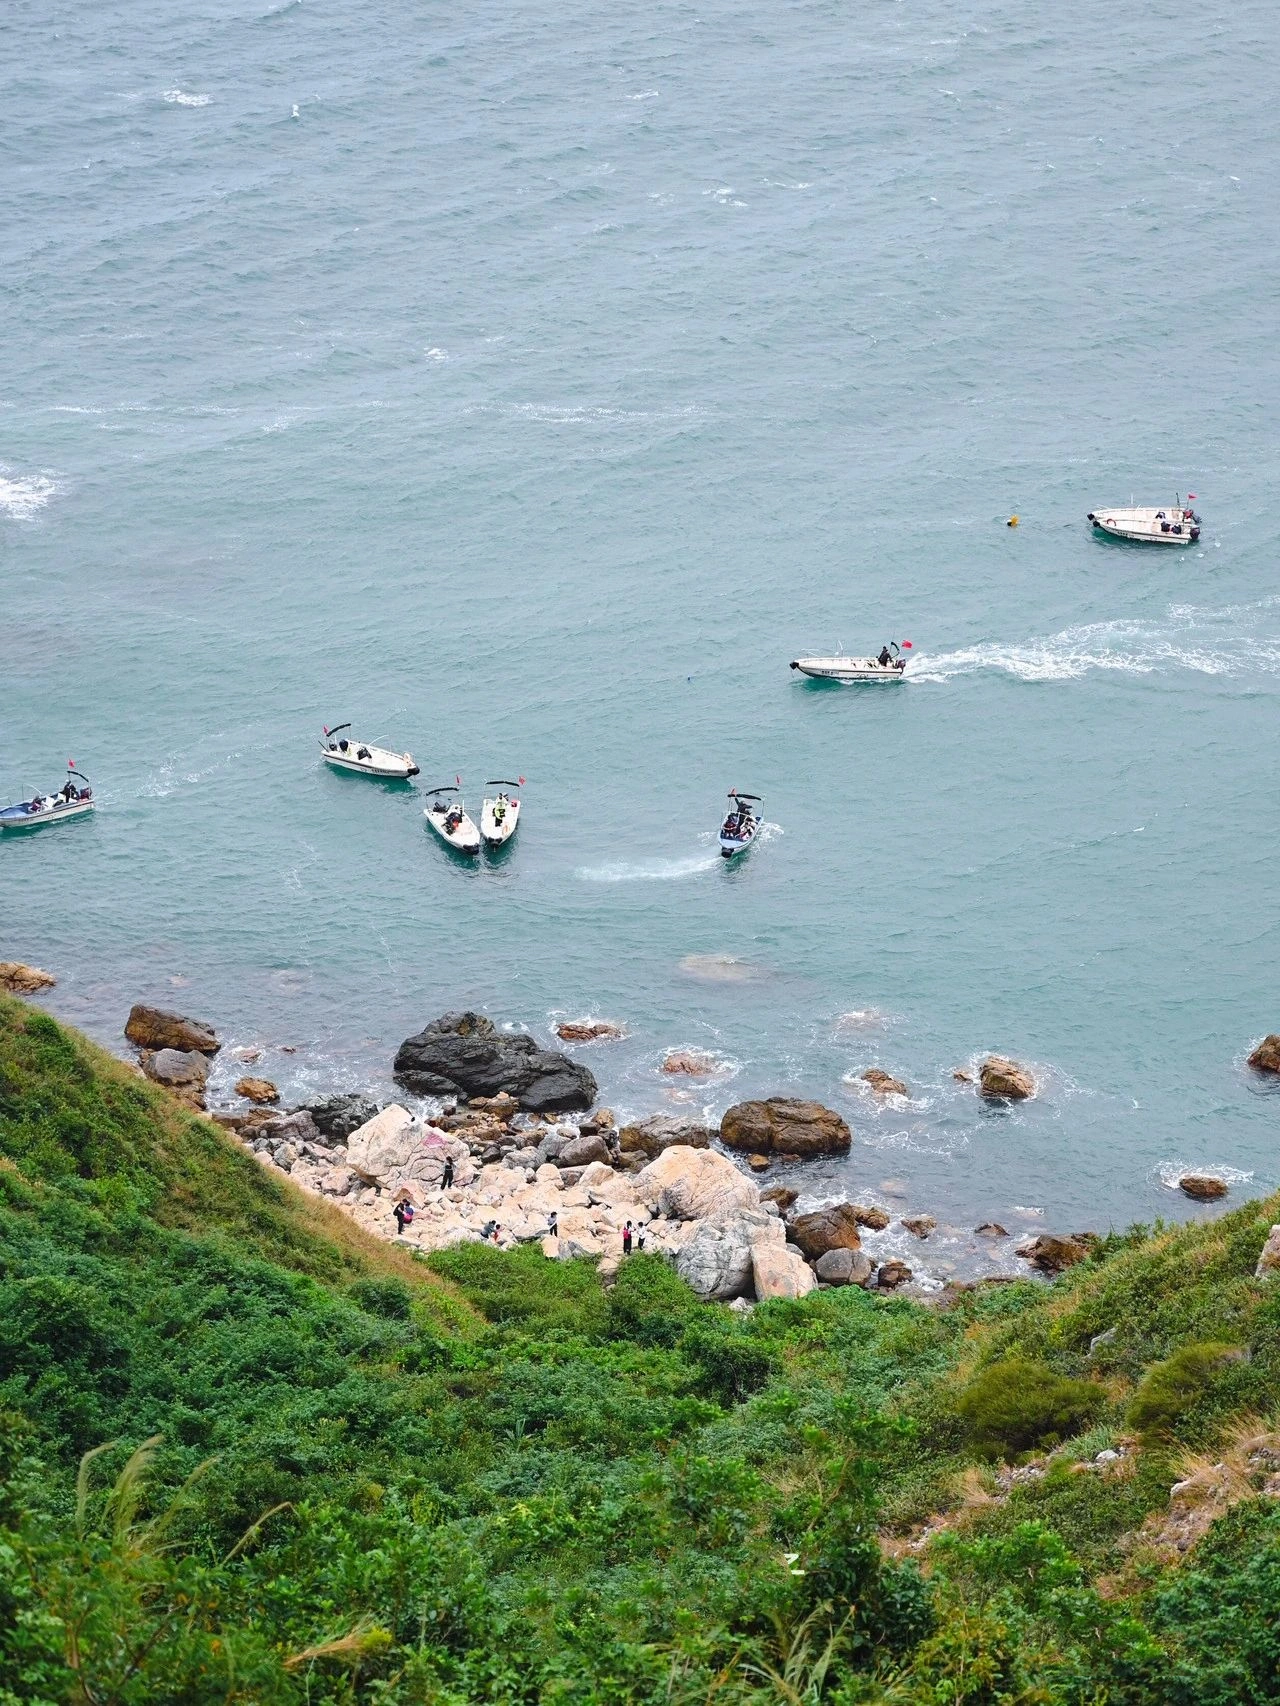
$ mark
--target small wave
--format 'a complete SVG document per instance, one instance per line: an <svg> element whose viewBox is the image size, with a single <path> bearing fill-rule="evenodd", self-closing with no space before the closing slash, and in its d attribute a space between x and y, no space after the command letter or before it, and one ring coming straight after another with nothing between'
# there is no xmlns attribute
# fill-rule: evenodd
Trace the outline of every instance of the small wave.
<svg viewBox="0 0 1280 1706"><path fill-rule="evenodd" d="M886 1029L889 1023L888 1017L876 1008L854 1009L839 1015L833 1025L834 1034L838 1036L854 1031L869 1029Z"/></svg>
<svg viewBox="0 0 1280 1706"><path fill-rule="evenodd" d="M686 974L702 981L737 983L752 981L765 975L765 969L728 954L706 954L690 953L679 961L679 969Z"/></svg>
<svg viewBox="0 0 1280 1706"><path fill-rule="evenodd" d="M177 89L163 91L163 99L166 103L186 107L202 107L210 104L211 97L207 95L190 93Z"/></svg>
<svg viewBox="0 0 1280 1706"><path fill-rule="evenodd" d="M1253 1170L1242 1170L1219 1164L1193 1164L1175 1161L1163 1161L1158 1164L1155 1171L1162 1186L1169 1189L1177 1189L1182 1178L1188 1175L1201 1175L1219 1179L1229 1186L1246 1183L1254 1177Z"/></svg>
<svg viewBox="0 0 1280 1706"><path fill-rule="evenodd" d="M433 346L425 350L424 353L427 359L442 363L449 360L448 352L442 348Z"/></svg>
<svg viewBox="0 0 1280 1706"><path fill-rule="evenodd" d="M497 405L477 405L467 409L468 413L497 413L507 417L554 425L596 425L607 426L637 424L656 424L703 418L706 411L696 405L689 405L663 410L628 409L611 406L563 405L525 403Z"/></svg>
<svg viewBox="0 0 1280 1706"><path fill-rule="evenodd" d="M33 475L9 477L9 471L0 466L0 513L17 520L28 520L46 505L57 489L55 482L45 475Z"/></svg>
<svg viewBox="0 0 1280 1706"><path fill-rule="evenodd" d="M659 98L659 92L655 90L636 93L627 96L630 101L646 101Z"/></svg>

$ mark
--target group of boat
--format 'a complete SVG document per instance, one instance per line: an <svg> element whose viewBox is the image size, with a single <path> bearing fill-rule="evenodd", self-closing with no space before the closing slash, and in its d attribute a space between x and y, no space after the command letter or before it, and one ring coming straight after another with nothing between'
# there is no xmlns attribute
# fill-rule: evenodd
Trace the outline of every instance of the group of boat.
<svg viewBox="0 0 1280 1706"><path fill-rule="evenodd" d="M510 843L519 823L524 778L490 781L485 786L498 791L483 798L479 825L469 816L461 796L461 780L427 790L426 823L448 848L471 858L484 847L496 851ZM1088 511L1087 519L1096 534L1132 543L1180 546L1198 541L1203 523L1191 506L1195 499L1193 492L1185 505L1179 496L1170 508L1131 506ZM325 729L320 744L323 761L333 769L385 781L407 782L421 773L412 755L354 738L346 723ZM53 795L36 795L0 809L0 831L27 831L89 816L96 808L88 778L69 760L65 785ZM811 679L849 684L890 684L905 681L911 641L888 642L875 657L815 656L793 658L789 667ZM732 804L720 827L719 844L724 859L733 859L750 848L761 828L760 796L730 790Z"/></svg>
<svg viewBox="0 0 1280 1706"><path fill-rule="evenodd" d="M479 827L469 815L461 796L461 777L455 776L455 783L428 789L424 816L428 826L450 850L473 858L484 847L497 852L512 840L519 822L524 776L514 780L492 780L485 785L498 791L483 798ZM400 753L373 743L360 741L349 734L350 722L325 729L320 745L323 761L336 770L386 781L409 781L421 772L411 753Z"/></svg>
<svg viewBox="0 0 1280 1706"><path fill-rule="evenodd" d="M1174 506L1163 508L1140 506L1118 507L1087 512L1087 519L1096 534L1132 543L1183 546L1197 542L1200 536L1202 520L1190 507L1196 496L1191 493L1186 504L1176 495ZM842 654L794 658L789 667L812 679L847 684L890 684L905 680L908 660L903 654L911 649L911 641L891 642L875 657L849 657ZM1008 525L1015 526L1019 518L1013 516Z"/></svg>

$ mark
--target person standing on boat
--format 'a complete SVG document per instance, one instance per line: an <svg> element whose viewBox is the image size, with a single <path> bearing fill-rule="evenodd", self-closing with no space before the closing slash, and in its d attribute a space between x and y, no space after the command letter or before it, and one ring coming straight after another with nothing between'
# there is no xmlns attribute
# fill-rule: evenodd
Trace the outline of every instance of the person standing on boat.
<svg viewBox="0 0 1280 1706"><path fill-rule="evenodd" d="M886 644L878 656L877 661L881 667L887 667L892 661L891 654L888 646Z"/></svg>

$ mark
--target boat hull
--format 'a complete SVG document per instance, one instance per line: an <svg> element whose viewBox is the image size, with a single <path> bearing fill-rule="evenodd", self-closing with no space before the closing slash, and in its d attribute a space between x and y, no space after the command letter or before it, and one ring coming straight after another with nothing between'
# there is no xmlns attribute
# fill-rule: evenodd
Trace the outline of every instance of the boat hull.
<svg viewBox="0 0 1280 1706"><path fill-rule="evenodd" d="M519 801L508 801L506 815L500 823L495 817L493 809L495 802L486 799L482 811L480 825L480 834L485 846L491 850L497 850L509 844L515 834L518 825L520 810Z"/></svg>
<svg viewBox="0 0 1280 1706"><path fill-rule="evenodd" d="M873 659L821 658L804 658L791 661L791 667L811 679L835 681L846 684L874 683L884 685L902 682L905 678L905 666L894 664L883 666Z"/></svg>
<svg viewBox="0 0 1280 1706"><path fill-rule="evenodd" d="M58 823L66 822L90 816L95 808L95 802L87 801L49 808L36 813L27 812L23 806L13 806L0 811L0 831L11 832L30 832Z"/></svg>
<svg viewBox="0 0 1280 1706"><path fill-rule="evenodd" d="M1087 519L1095 533L1127 542L1173 546L1185 546L1196 542L1200 536L1199 520L1184 509L1161 509L1153 507L1131 507L1089 512Z"/></svg>
<svg viewBox="0 0 1280 1706"><path fill-rule="evenodd" d="M480 852L481 840L475 824L465 813L452 833L446 827L445 814L432 811L429 807L423 814L428 826L442 843L452 852L469 857L476 856Z"/></svg>
<svg viewBox="0 0 1280 1706"><path fill-rule="evenodd" d="M348 744L348 751L343 751L336 747L322 747L322 757L325 763L335 770L385 780L408 780L420 772L410 753L398 754L378 747L356 742ZM368 755L364 759L357 755L362 752Z"/></svg>

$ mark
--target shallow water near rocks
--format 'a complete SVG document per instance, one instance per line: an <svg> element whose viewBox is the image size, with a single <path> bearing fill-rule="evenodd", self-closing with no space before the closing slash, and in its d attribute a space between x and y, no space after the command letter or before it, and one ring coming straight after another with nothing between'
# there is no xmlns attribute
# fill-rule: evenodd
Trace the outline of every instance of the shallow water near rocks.
<svg viewBox="0 0 1280 1706"><path fill-rule="evenodd" d="M241 0L165 16L135 0L58 15L18 8L0 81L7 127L6 362L0 386L1 794L53 787L69 754L95 782L97 818L0 844L3 951L59 973L48 1005L116 1047L130 1002L149 998L208 1018L290 1094L387 1083L395 1044L444 1009L471 1004L549 1038L556 1017L620 1018L628 1037L582 1050L618 1111L722 1107L752 1093L812 1094L845 1112L856 1136L848 1161L808 1167L804 1186L937 1214L940 1231L905 1257L968 1260L973 1225L1092 1227L1203 1213L1166 1182L1183 1168L1232 1169L1232 1201L1280 1183L1280 1098L1243 1069L1250 1042L1277 1027L1280 603L1275 574L1277 349L1269 331L1278 218L1268 8L1249 0L1221 22L1174 0L1156 18L998 4L968 18L938 4L839 9L475 7L427 15ZM426 785L526 774L521 831L503 860L459 867L425 830L420 792L328 774L316 761L320 725L353 718L364 736L414 750ZM1196 548L1147 551L1093 541L1084 512L1110 500L1168 502L1192 489L1206 525ZM805 684L786 665L805 650L873 649L892 636L915 642L904 686L867 692ZM989 1109L951 1075L992 1049L1034 1067L1034 1101ZM770 832L728 867L712 833L730 786L763 794ZM672 1084L660 1067L669 1048L711 1050L715 1081ZM908 1082L909 1101L881 1100L845 1078L873 1064Z"/></svg>

